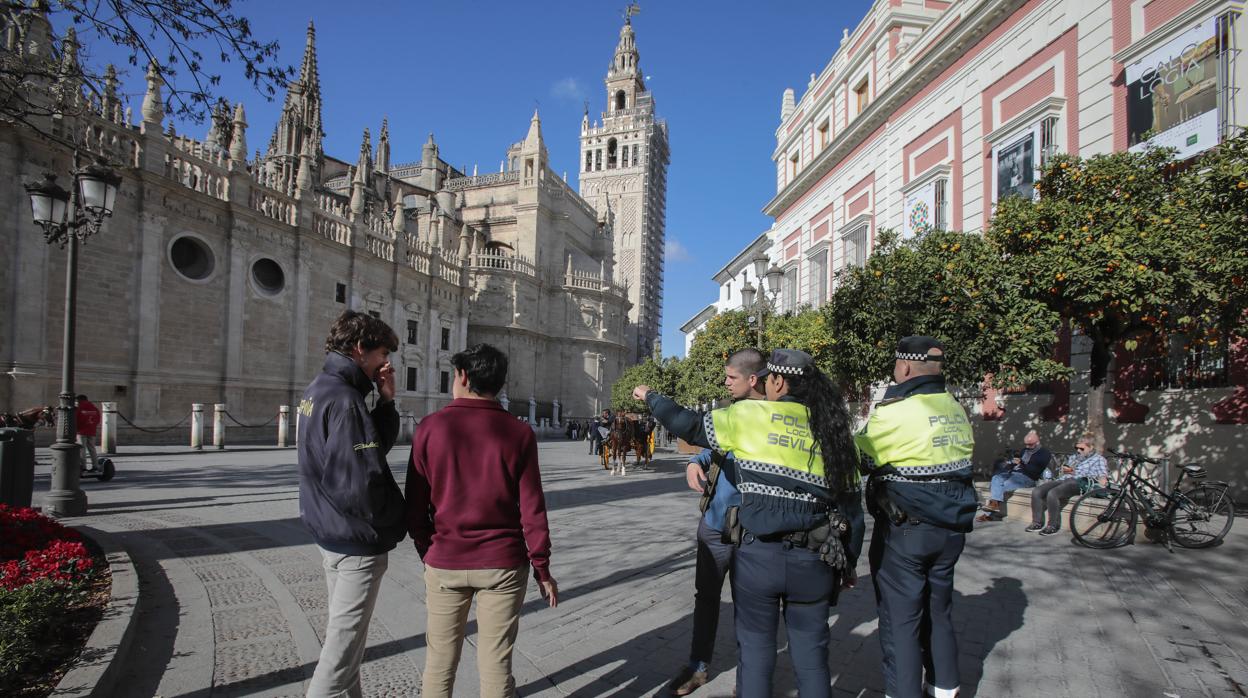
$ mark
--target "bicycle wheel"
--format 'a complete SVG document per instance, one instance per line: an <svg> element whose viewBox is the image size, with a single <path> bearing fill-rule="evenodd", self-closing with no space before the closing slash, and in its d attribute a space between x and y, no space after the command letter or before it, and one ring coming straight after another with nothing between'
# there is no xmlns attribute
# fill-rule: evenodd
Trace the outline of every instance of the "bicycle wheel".
<svg viewBox="0 0 1248 698"><path fill-rule="evenodd" d="M1124 546L1134 538L1137 519L1136 504L1128 493L1121 492L1108 499L1098 498L1089 493L1082 496L1073 505L1069 517L1069 525L1076 541L1085 546L1097 549L1105 549Z"/></svg>
<svg viewBox="0 0 1248 698"><path fill-rule="evenodd" d="M1174 494L1179 506L1170 512L1168 524L1175 543L1187 548L1203 548L1212 546L1222 540L1231 528L1234 518L1234 504L1225 486L1201 485L1185 492Z"/></svg>

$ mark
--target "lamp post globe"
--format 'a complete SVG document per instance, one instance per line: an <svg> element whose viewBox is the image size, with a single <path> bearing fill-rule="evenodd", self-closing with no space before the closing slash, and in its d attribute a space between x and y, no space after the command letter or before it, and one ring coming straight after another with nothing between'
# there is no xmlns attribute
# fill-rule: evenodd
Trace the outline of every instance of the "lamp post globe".
<svg viewBox="0 0 1248 698"><path fill-rule="evenodd" d="M784 275L784 271L777 265L773 263L770 268L766 271L766 278L770 295L774 297L779 291Z"/></svg>
<svg viewBox="0 0 1248 698"><path fill-rule="evenodd" d="M766 272L767 266L769 259L766 254L760 250L752 259L756 278L760 279L760 284L763 277Z"/></svg>
<svg viewBox="0 0 1248 698"><path fill-rule="evenodd" d="M747 280L741 289L741 295L743 308L750 312L753 309L756 291L755 287Z"/></svg>

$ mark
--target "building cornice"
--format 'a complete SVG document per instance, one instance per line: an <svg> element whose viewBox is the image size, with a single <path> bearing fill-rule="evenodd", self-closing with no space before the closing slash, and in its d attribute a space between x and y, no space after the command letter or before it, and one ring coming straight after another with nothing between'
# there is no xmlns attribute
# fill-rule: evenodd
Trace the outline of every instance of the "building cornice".
<svg viewBox="0 0 1248 698"><path fill-rule="evenodd" d="M762 233L726 264L711 279L722 285L727 282L749 263L753 252L757 250L765 250L770 246L770 230Z"/></svg>
<svg viewBox="0 0 1248 698"><path fill-rule="evenodd" d="M919 61L913 64L895 81L826 148L792 181L762 208L763 214L776 218L783 214L826 174L844 159L917 92L964 54L965 50L985 36L1008 15L1022 6L1027 0L988 0L979 5L970 16L963 16L953 30L944 35L934 47L928 48ZM929 31L936 27L938 23L930 26Z"/></svg>
<svg viewBox="0 0 1248 698"><path fill-rule="evenodd" d="M687 334L697 327L703 324L712 317L718 314L718 307L713 303L704 308L683 324L679 328L683 334Z"/></svg>
<svg viewBox="0 0 1248 698"><path fill-rule="evenodd" d="M1173 37L1176 31L1199 20L1229 11L1244 12L1245 3L1241 0L1198 0L1195 4L1146 34L1138 40L1125 47L1113 56L1114 61L1123 65L1133 63L1149 52L1160 46Z"/></svg>

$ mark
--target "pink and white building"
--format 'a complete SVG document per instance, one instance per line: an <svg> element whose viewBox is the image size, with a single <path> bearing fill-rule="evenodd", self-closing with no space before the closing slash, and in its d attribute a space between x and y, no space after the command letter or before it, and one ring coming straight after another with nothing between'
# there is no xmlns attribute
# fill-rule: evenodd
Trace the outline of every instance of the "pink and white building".
<svg viewBox="0 0 1248 698"><path fill-rule="evenodd" d="M775 150L776 194L763 210L774 218L769 255L787 271L780 307L821 304L827 297L836 269L865 261L879 229L893 228L908 236L924 226L965 230L984 229L999 197L1013 192L1028 194L1044 160L1058 151L1086 156L1144 146L1149 142L1177 147L1181 157L1190 156L1237 132L1248 117L1248 61L1240 52L1248 43L1241 0L877 0L857 27L843 36L838 49L797 100L791 89L784 92Z"/></svg>

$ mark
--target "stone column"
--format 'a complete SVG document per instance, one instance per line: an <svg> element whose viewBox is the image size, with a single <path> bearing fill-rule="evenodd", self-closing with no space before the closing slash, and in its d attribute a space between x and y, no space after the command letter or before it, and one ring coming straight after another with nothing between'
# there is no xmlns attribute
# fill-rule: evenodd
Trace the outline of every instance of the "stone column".
<svg viewBox="0 0 1248 698"><path fill-rule="evenodd" d="M221 450L225 450L225 418L226 404L220 403L214 404L214 419L213 444L216 449Z"/></svg>
<svg viewBox="0 0 1248 698"><path fill-rule="evenodd" d="M191 409L190 444L190 448L197 451L202 450L203 438L203 415L204 405L201 403L193 403Z"/></svg>
<svg viewBox="0 0 1248 698"><path fill-rule="evenodd" d="M288 442L289 426L289 419L290 409L288 405L280 405L279 410L277 444L278 447L286 447Z"/></svg>
<svg viewBox="0 0 1248 698"><path fill-rule="evenodd" d="M560 416L561 404L556 398L553 402L552 422L555 427L559 427L561 423Z"/></svg>
<svg viewBox="0 0 1248 698"><path fill-rule="evenodd" d="M528 401L528 421L530 425L537 426L536 415L536 398L531 396Z"/></svg>
<svg viewBox="0 0 1248 698"><path fill-rule="evenodd" d="M100 453L107 455L116 455L117 402L101 402L101 408L102 412Z"/></svg>

